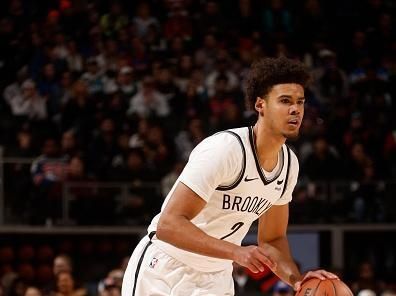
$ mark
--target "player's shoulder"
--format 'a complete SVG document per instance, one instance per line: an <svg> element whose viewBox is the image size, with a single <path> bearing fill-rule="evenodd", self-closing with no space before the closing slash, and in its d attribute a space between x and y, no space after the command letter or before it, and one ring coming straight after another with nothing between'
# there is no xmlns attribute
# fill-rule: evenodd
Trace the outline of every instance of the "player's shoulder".
<svg viewBox="0 0 396 296"><path fill-rule="evenodd" d="M244 146L243 133L246 132L247 134L247 128L239 128L237 129L233 129L220 131L206 138L200 143L198 145L194 150L199 151L207 150L212 151L221 151L221 153L225 155L225 154L229 155L229 153L242 154L245 150Z"/></svg>
<svg viewBox="0 0 396 296"><path fill-rule="evenodd" d="M230 140L237 138L242 138L246 135L248 134L248 128L246 127L239 127L241 128L236 128L224 130L220 131L216 133L209 137L213 137L219 139L232 139Z"/></svg>
<svg viewBox="0 0 396 296"><path fill-rule="evenodd" d="M230 146L235 146L237 147L241 145L243 140L242 139L247 132L247 128L236 128L234 129L230 129L217 132L207 138L208 142L212 142L220 145L229 147Z"/></svg>

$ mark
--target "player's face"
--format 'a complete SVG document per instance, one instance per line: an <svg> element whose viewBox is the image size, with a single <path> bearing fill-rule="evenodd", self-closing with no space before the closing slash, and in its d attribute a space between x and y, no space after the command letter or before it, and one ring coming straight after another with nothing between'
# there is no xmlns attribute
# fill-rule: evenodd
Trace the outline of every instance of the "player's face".
<svg viewBox="0 0 396 296"><path fill-rule="evenodd" d="M263 101L262 104L262 112L264 123L275 135L280 135L287 139L293 139L298 137L299 131L304 113L304 105L305 101L304 94L304 89L301 85L293 83L288 83L284 84L279 84L274 86Z"/></svg>

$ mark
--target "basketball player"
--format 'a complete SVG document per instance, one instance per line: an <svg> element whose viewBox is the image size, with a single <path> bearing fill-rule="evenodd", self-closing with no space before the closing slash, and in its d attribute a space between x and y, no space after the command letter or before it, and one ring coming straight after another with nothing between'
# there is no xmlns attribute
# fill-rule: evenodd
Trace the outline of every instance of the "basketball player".
<svg viewBox="0 0 396 296"><path fill-rule="evenodd" d="M304 89L310 77L303 64L284 58L267 58L253 64L247 84L247 96L259 115L254 127L245 127L220 132L205 139L193 150L186 166L165 200L160 214L155 217L148 229L148 235L141 240L132 255L124 276L122 291L122 296L170 295L174 296L201 295L234 295L232 276L232 260L256 273L267 267L295 289L299 291L302 281L310 277L324 278L337 278L337 276L324 270L310 271L305 276L301 275L291 256L286 235L288 222L289 204L297 179L299 167L297 158L285 143L286 139L297 138L304 112ZM257 239L259 245L241 246L242 240L255 219L259 219Z"/></svg>

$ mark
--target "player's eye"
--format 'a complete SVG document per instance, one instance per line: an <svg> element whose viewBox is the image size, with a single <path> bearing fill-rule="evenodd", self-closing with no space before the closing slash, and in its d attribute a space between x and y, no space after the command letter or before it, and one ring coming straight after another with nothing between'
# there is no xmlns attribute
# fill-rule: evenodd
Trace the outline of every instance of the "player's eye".
<svg viewBox="0 0 396 296"><path fill-rule="evenodd" d="M291 101L287 98L282 98L281 97L280 102L284 104L287 104Z"/></svg>

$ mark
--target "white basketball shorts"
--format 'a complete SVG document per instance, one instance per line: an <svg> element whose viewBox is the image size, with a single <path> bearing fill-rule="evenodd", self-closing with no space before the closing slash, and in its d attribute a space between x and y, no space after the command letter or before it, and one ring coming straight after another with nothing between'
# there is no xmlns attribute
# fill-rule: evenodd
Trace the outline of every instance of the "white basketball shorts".
<svg viewBox="0 0 396 296"><path fill-rule="evenodd" d="M232 276L232 270L225 270L217 272L204 272L198 271L169 256L153 244L151 242L149 237L145 236L139 243L135 249L130 259L124 275L122 287L122 296L222 296L230 296L234 295L234 286Z"/></svg>

